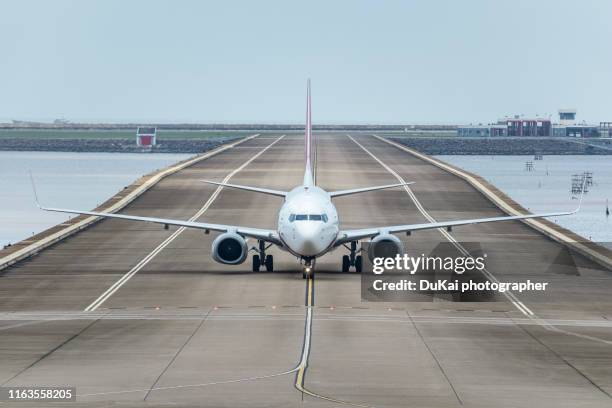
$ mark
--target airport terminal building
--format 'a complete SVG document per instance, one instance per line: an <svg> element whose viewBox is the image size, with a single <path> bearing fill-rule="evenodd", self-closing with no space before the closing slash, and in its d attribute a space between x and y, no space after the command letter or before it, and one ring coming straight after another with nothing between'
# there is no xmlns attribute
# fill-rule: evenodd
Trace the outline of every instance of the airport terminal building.
<svg viewBox="0 0 612 408"><path fill-rule="evenodd" d="M494 124L482 125L484 124L461 126L457 126L457 137L464 137L564 137L585 138L612 137L612 122L602 122L598 125L592 125L584 123L577 123L575 119L577 114L575 109L559 109L559 123L552 123L551 118L524 118L517 115L513 117L507 117L499 120Z"/></svg>

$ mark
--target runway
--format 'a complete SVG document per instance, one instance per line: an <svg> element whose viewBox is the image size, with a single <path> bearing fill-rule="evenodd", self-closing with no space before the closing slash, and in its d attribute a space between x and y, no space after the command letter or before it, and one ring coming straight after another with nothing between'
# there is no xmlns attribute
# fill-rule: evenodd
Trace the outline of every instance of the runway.
<svg viewBox="0 0 612 408"><path fill-rule="evenodd" d="M578 254L566 255L561 246L520 222L459 227L451 231L424 231L401 237L415 253L434 243L455 243L476 242L495 255L487 265L487 280L534 277L551 282L545 299L529 293L504 295L489 302L452 302L440 297L427 302L393 303L361 302L359 274L340 273L341 249L318 260L315 281L304 281L295 257L273 249L276 271L252 273L248 261L236 268L217 264L209 257L213 233L106 219L27 260L0 272L0 381L1 385L76 385L78 405L106 406L111 400L129 406L298 407L370 406L375 407L607 407L612 405L612 275ZM414 180L410 188L381 191L335 199L343 229L500 215L504 214L463 180L369 135L317 134L317 183L328 191ZM264 134L167 177L129 205L123 213L274 228L281 198L206 185L201 178L287 190L301 183L303 167L302 135Z"/></svg>

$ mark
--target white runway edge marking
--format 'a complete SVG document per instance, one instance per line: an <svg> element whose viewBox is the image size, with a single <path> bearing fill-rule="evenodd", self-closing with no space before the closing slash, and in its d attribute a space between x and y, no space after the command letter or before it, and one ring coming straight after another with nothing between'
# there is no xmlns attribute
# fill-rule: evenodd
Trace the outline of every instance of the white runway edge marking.
<svg viewBox="0 0 612 408"><path fill-rule="evenodd" d="M524 315L529 317L535 314L515 296L511 291L508 291L503 293L513 305ZM402 183L406 183L406 181L396 172L362 145L349 135L347 136L362 149ZM436 221L426 210L412 191L407 185L403 187L421 214L431 223L435 223ZM451 235L444 228L438 228L438 231L450 242L465 256L471 256L469 252ZM485 268L482 271L485 276L491 281L497 283L501 282Z"/></svg>
<svg viewBox="0 0 612 408"><path fill-rule="evenodd" d="M466 181L484 195L496 206L508 215L522 215L519 211L514 208L471 175L460 169L416 151L396 142L380 136L373 134L374 137L383 142L393 146L427 162ZM612 259L597 251L583 245L574 239L547 225L536 219L527 219L521 221L542 233L564 245L572 248L583 255L607 268L612 268Z"/></svg>
<svg viewBox="0 0 612 408"><path fill-rule="evenodd" d="M511 291L503 293L522 314L535 321L542 327L548 330L596 342L612 345L612 341L606 339L565 330L553 325L548 321L539 317L517 298ZM408 186L403 186L421 213L432 222L436 220L428 215L414 194ZM404 180L399 175L370 152L349 135L348 137L370 155L399 180ZM465 255L469 257L469 253L444 229L439 229L440 233L444 236L460 251ZM483 268L483 273L486 277L494 282L500 282L487 270ZM378 139L391 145L396 146L392 143L375 135L373 136Z"/></svg>
<svg viewBox="0 0 612 408"><path fill-rule="evenodd" d="M225 144L202 154L186 160L179 163L153 175L136 188L133 191L103 210L112 213L122 209L161 180L166 177L182 169L209 158L259 136L261 134L255 134L229 144ZM67 226L58 231L32 243L23 248L0 259L0 271L19 261L26 258L71 235L76 233L85 227L93 224L99 217L89 216L86 218L73 224L69 223L58 224L61 226Z"/></svg>
<svg viewBox="0 0 612 408"><path fill-rule="evenodd" d="M158 254L181 234L187 227L181 227L165 240L146 256L142 260L110 287L88 306L83 310L88 311L94 311L111 296L133 276L152 260ZM221 182L226 183L237 173L243 169L260 156L279 141L286 136L282 135L271 143L240 166L231 172ZM209 208L218 196L223 188L222 186L219 186L199 211L191 217L188 221L195 221Z"/></svg>

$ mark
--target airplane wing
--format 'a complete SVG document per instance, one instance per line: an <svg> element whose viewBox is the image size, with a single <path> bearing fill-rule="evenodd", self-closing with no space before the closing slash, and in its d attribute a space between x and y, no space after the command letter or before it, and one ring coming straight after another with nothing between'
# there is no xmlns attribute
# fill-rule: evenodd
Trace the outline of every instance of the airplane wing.
<svg viewBox="0 0 612 408"><path fill-rule="evenodd" d="M580 203L578 207L575 211L565 212L546 213L512 216L504 216L485 218L438 222L433 223L411 224L360 229L346 230L340 232L334 246L338 246L351 241L356 241L361 239L373 237L381 234L407 232L422 230L441 228L445 228L449 229L455 226L467 225L494 222L520 220L535 218L540 218L571 215L577 213L580 208Z"/></svg>
<svg viewBox="0 0 612 408"><path fill-rule="evenodd" d="M415 182L409 182L407 183L400 183L396 184L384 185L369 187L344 190L329 192L331 198L354 194L365 192L374 191L396 187L400 187L409 185Z"/></svg>
<svg viewBox="0 0 612 408"><path fill-rule="evenodd" d="M67 209L49 208L40 206L37 201L38 208L47 211L69 213L110 218L162 224L179 226L189 228L201 229L207 231L213 231L224 232L233 231L243 236L262 240L273 243L280 246L283 246L276 231L271 230L220 224L205 223L199 222L178 220L150 217L137 216L120 214L97 212Z"/></svg>

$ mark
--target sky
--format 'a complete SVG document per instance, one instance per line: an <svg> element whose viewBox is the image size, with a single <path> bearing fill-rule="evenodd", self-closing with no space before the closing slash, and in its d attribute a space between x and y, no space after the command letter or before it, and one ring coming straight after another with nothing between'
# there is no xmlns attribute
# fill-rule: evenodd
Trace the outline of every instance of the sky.
<svg viewBox="0 0 612 408"><path fill-rule="evenodd" d="M67 119L73 121L118 122L171 122L304 123L306 78L312 78L313 123L375 123L404 124L493 122L506 115L556 116L558 108L577 108L577 120L593 123L612 120L611 1L520 0L326 1L139 1L135 0L41 1L0 0L0 121Z"/></svg>

